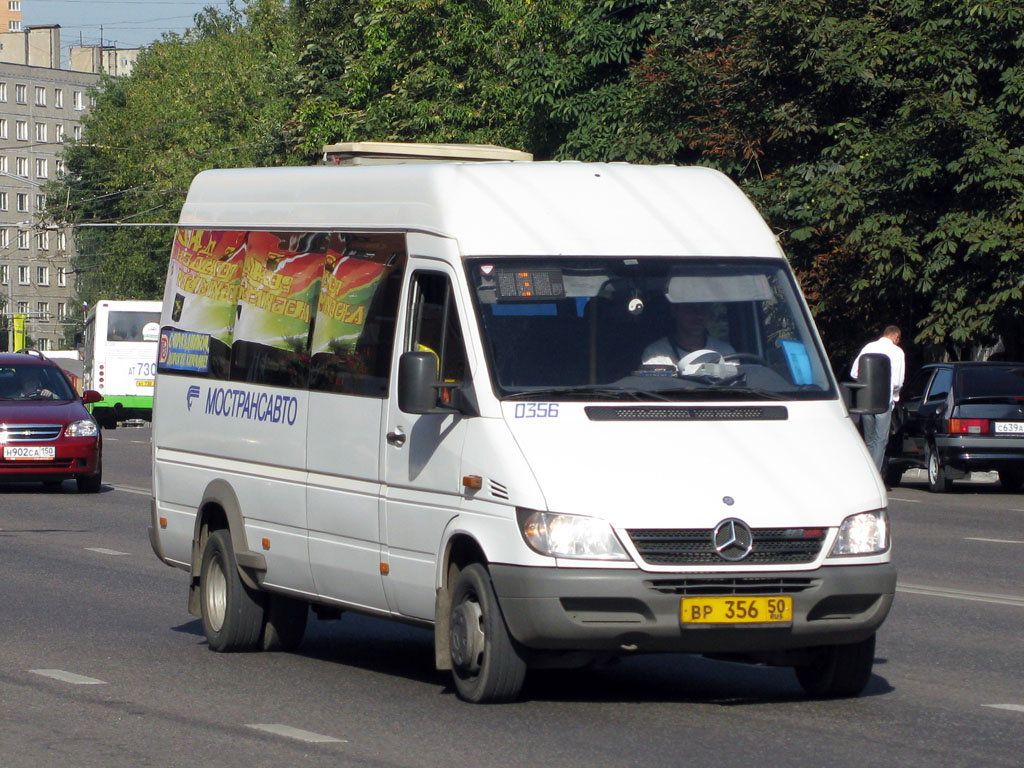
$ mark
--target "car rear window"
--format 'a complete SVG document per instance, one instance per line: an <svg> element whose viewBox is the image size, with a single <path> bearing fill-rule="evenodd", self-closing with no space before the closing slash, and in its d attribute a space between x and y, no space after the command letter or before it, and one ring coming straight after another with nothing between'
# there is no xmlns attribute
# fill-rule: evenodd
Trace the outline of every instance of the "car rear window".
<svg viewBox="0 0 1024 768"><path fill-rule="evenodd" d="M987 366L962 369L959 373L959 385L956 390L959 397L1024 397L1024 366Z"/></svg>

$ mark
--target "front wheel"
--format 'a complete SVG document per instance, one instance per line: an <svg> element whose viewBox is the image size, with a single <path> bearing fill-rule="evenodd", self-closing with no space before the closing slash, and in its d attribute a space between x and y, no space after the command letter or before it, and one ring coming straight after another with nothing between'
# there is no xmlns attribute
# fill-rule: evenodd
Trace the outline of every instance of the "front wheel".
<svg viewBox="0 0 1024 768"><path fill-rule="evenodd" d="M474 703L486 703L512 701L517 697L523 685L527 665L506 627L487 569L479 564L471 564L459 573L452 591L450 622L450 650L454 684L460 698Z"/></svg>
<svg viewBox="0 0 1024 768"><path fill-rule="evenodd" d="M947 473L941 462L938 452L932 444L928 449L927 464L927 470L929 491L935 493L941 493L950 491L953 483L952 478L948 477Z"/></svg>
<svg viewBox="0 0 1024 768"><path fill-rule="evenodd" d="M799 682L806 692L814 697L829 698L852 697L859 695L867 685L872 673L876 643L874 634L865 640L855 644L828 646L816 649L813 662L795 667L795 672Z"/></svg>
<svg viewBox="0 0 1024 768"><path fill-rule="evenodd" d="M260 641L264 625L264 611L261 594L245 585L240 577L228 530L223 529L211 532L204 549L201 568L200 583L202 626L211 649L220 652L229 652L254 650Z"/></svg>

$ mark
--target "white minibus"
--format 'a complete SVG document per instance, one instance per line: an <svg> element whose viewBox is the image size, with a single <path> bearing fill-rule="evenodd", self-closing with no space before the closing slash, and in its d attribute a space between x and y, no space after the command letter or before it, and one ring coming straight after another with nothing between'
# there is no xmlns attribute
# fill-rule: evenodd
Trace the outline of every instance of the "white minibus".
<svg viewBox="0 0 1024 768"><path fill-rule="evenodd" d="M889 611L895 589L885 488L850 417L853 406L872 413L886 407L886 372L869 359L850 403L831 371L801 291L773 233L734 182L709 168L525 161L420 163L205 171L193 180L174 239L162 312L153 429L152 547L161 561L189 572L189 606L216 652L298 647L310 615L325 618L352 611L433 628L438 669L450 670L457 694L468 702L505 701L518 697L528 669L580 666L647 652L679 652L792 667L805 690L816 696L857 696L872 676L876 632Z"/></svg>

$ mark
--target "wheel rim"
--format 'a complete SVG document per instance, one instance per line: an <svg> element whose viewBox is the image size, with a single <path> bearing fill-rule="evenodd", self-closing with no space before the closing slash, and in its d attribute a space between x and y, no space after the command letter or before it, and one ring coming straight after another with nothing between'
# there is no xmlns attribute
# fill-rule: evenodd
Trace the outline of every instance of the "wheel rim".
<svg viewBox="0 0 1024 768"><path fill-rule="evenodd" d="M483 614L478 602L467 597L453 612L450 633L451 656L453 664L458 671L468 675L477 675L481 669L485 642L485 637L482 627Z"/></svg>
<svg viewBox="0 0 1024 768"><path fill-rule="evenodd" d="M935 452L933 451L929 453L928 466L928 476L929 482L933 485L938 485L938 480L939 469L938 462L938 458Z"/></svg>
<svg viewBox="0 0 1024 768"><path fill-rule="evenodd" d="M205 613L210 626L215 632L219 632L223 626L226 612L227 594L227 582L222 559L218 553L211 558L209 570L205 575Z"/></svg>

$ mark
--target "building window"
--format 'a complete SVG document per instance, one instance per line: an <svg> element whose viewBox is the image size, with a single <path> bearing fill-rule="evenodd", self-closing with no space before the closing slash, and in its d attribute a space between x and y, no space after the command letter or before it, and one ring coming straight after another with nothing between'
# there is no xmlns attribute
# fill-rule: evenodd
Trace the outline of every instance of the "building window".
<svg viewBox="0 0 1024 768"><path fill-rule="evenodd" d="M19 301L17 304L17 310L19 314L29 314L29 301Z"/></svg>
<svg viewBox="0 0 1024 768"><path fill-rule="evenodd" d="M36 282L38 285L47 286L49 285L49 266L37 266L37 277Z"/></svg>
<svg viewBox="0 0 1024 768"><path fill-rule="evenodd" d="M10 245L10 236L9 231L5 226L0 229L0 247L4 248L8 248Z"/></svg>
<svg viewBox="0 0 1024 768"><path fill-rule="evenodd" d="M9 27L8 32L18 32L22 31L21 28L21 21L15 20L9 20Z"/></svg>
<svg viewBox="0 0 1024 768"><path fill-rule="evenodd" d="M58 177L63 176L65 172L65 168L64 161L58 157L55 161L55 172Z"/></svg>
<svg viewBox="0 0 1024 768"><path fill-rule="evenodd" d="M28 160L24 157L18 157L16 160L16 175L27 178L28 174Z"/></svg>
<svg viewBox="0 0 1024 768"><path fill-rule="evenodd" d="M46 106L46 91L45 87L41 86L35 86L34 92L35 94L35 106Z"/></svg>
<svg viewBox="0 0 1024 768"><path fill-rule="evenodd" d="M65 267L57 267L57 282L58 286L63 287L67 286L67 271Z"/></svg>
<svg viewBox="0 0 1024 768"><path fill-rule="evenodd" d="M27 230L18 230L18 248L22 250L28 250L30 245L30 232Z"/></svg>
<svg viewBox="0 0 1024 768"><path fill-rule="evenodd" d="M47 143L48 139L48 125L44 122L35 122L35 137L37 142Z"/></svg>
<svg viewBox="0 0 1024 768"><path fill-rule="evenodd" d="M6 285L8 281L9 269L8 264L2 264L0 267L0 284Z"/></svg>
<svg viewBox="0 0 1024 768"><path fill-rule="evenodd" d="M7 86L6 82L0 82L0 102L7 102L8 98L7 93Z"/></svg>
<svg viewBox="0 0 1024 768"><path fill-rule="evenodd" d="M48 251L50 246L49 232L45 230L36 233L36 246L37 250ZM46 269L46 280L44 283L38 276L44 273L41 272L37 272L37 283L48 285L49 283L49 276L48 267L39 267L39 270Z"/></svg>
<svg viewBox="0 0 1024 768"><path fill-rule="evenodd" d="M25 84L15 84L15 97L16 103L21 104L26 104L26 92L27 90Z"/></svg>
<svg viewBox="0 0 1024 768"><path fill-rule="evenodd" d="M48 178L48 158L36 158L35 171L36 178Z"/></svg>
<svg viewBox="0 0 1024 768"><path fill-rule="evenodd" d="M54 93L55 107L58 108L63 108L63 90L60 88L56 88Z"/></svg>
<svg viewBox="0 0 1024 768"><path fill-rule="evenodd" d="M57 123L55 126L56 142L65 142L65 128L63 123Z"/></svg>
<svg viewBox="0 0 1024 768"><path fill-rule="evenodd" d="M42 337L37 337L36 340L36 348L40 351L44 352L49 350L49 339Z"/></svg>
<svg viewBox="0 0 1024 768"><path fill-rule="evenodd" d="M82 137L82 131L81 126L76 124L73 128L73 136L76 141L80 141Z"/></svg>
<svg viewBox="0 0 1024 768"><path fill-rule="evenodd" d="M62 230L57 233L57 248L59 252L67 252L67 234ZM59 285L64 285L62 276L59 280Z"/></svg>
<svg viewBox="0 0 1024 768"><path fill-rule="evenodd" d="M30 285L30 271L28 266L24 265L19 265L18 270L18 277L19 285ZM27 310L27 301L26 303L26 312Z"/></svg>
<svg viewBox="0 0 1024 768"><path fill-rule="evenodd" d="M0 155L0 173L7 174L8 172L8 160L6 156Z"/></svg>
<svg viewBox="0 0 1024 768"><path fill-rule="evenodd" d="M83 103L83 93L80 91L73 91L73 108L76 110L81 110L84 108Z"/></svg>
<svg viewBox="0 0 1024 768"><path fill-rule="evenodd" d="M62 302L57 302L57 320L65 320L67 317L66 303Z"/></svg>
<svg viewBox="0 0 1024 768"><path fill-rule="evenodd" d="M28 125L27 121L18 120L16 123L16 139L20 141L28 141Z"/></svg>
<svg viewBox="0 0 1024 768"><path fill-rule="evenodd" d="M8 201L7 192L0 191L0 211L8 211Z"/></svg>
<svg viewBox="0 0 1024 768"><path fill-rule="evenodd" d="M24 193L17 193L17 210L20 212L28 212L28 195Z"/></svg>
<svg viewBox="0 0 1024 768"><path fill-rule="evenodd" d="M49 302L37 302L36 311L41 316L40 319L48 319L49 315Z"/></svg>
<svg viewBox="0 0 1024 768"><path fill-rule="evenodd" d="M12 12L21 12L21 0L8 0L8 10Z"/></svg>
<svg viewBox="0 0 1024 768"><path fill-rule="evenodd" d="M0 118L0 139L8 139L8 122L6 118Z"/></svg>
<svg viewBox="0 0 1024 768"><path fill-rule="evenodd" d="M45 210L45 194L37 194L35 200L36 207L36 211L40 213Z"/></svg>

